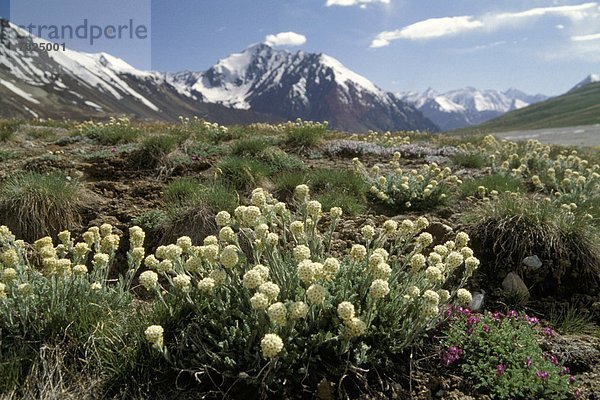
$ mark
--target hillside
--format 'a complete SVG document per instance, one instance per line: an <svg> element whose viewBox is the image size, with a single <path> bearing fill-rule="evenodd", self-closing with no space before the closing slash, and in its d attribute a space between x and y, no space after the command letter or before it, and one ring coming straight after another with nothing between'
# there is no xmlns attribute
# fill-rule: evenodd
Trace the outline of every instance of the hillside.
<svg viewBox="0 0 600 400"><path fill-rule="evenodd" d="M585 125L600 123L600 82L594 82L571 91L563 95L517 110L512 111L499 117L477 126L469 128L470 131L488 132L499 131L525 130Z"/></svg>

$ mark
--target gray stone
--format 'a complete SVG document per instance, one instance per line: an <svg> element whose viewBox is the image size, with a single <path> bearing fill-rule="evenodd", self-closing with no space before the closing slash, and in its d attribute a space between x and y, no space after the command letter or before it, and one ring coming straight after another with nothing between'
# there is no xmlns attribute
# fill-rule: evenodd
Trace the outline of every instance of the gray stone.
<svg viewBox="0 0 600 400"><path fill-rule="evenodd" d="M537 255L532 255L534 256L529 256L524 259L523 260L523 264L533 270L536 270L542 267L542 262Z"/></svg>
<svg viewBox="0 0 600 400"><path fill-rule="evenodd" d="M485 303L485 291L482 290L482 292L475 292L477 291L472 292L472 300L470 304L470 309L474 311L480 311L483 307Z"/></svg>
<svg viewBox="0 0 600 400"><path fill-rule="evenodd" d="M517 293L521 295L528 300L530 295L529 290L521 278L514 272L510 272L505 278L502 283L503 289L507 292Z"/></svg>

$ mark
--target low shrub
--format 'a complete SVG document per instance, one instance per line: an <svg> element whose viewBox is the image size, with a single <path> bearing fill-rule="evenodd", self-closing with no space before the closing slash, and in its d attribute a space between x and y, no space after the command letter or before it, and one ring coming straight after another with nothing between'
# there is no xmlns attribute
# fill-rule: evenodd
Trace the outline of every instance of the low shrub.
<svg viewBox="0 0 600 400"><path fill-rule="evenodd" d="M79 133L95 140L104 145L114 145L133 142L137 140L141 133L141 129L132 126L128 118L124 117L117 119L111 117L108 123L87 121L76 126Z"/></svg>
<svg viewBox="0 0 600 400"><path fill-rule="evenodd" d="M5 142L11 139L14 135L18 129L21 124L21 122L17 120L0 120L0 142Z"/></svg>
<svg viewBox="0 0 600 400"><path fill-rule="evenodd" d="M567 368L563 366L555 355L543 351L538 342L538 336L554 334L551 328L540 328L537 318L511 311L506 314L498 313L475 314L461 308L450 308L447 313L451 315L446 327L442 332L443 337L442 342L445 348L440 361L446 366L456 365L481 394L486 394L495 399L515 400L520 399L568 399L570 393L574 394L575 390L572 384L575 380Z"/></svg>
<svg viewBox="0 0 600 400"><path fill-rule="evenodd" d="M131 299L129 292L134 275L144 258L144 232L136 226L130 230L131 246L127 254L128 268L124 275L120 276L117 284L111 284L108 279L109 271L119 244L119 236L112 233L112 227L106 224L99 227L94 227L84 234L82 242L75 242L68 231L61 231L58 236L60 243L55 246L52 239L48 236L38 240L31 246L15 237L5 225L0 227L0 311L0 360L0 393L15 391L18 395L25 380L48 379L59 376L61 385L68 372L88 368L90 361L82 362L94 342L94 338L100 335L103 328L114 323L116 314L130 305ZM46 385L37 386L47 391L39 393L19 393L24 396L34 396L40 398L50 393L46 386L56 384L47 380ZM33 258L28 255L30 246L34 252Z"/></svg>
<svg viewBox="0 0 600 400"><path fill-rule="evenodd" d="M418 170L403 171L399 166L400 153L396 152L389 164L391 172L383 172L379 166L375 166L368 172L358 158L353 159L355 170L359 173L370 188L370 193L375 200L384 204L397 211L402 210L425 210L434 208L444 203L452 188L462 183L455 175L451 175L451 170L447 167L441 170L436 163L426 164Z"/></svg>
<svg viewBox="0 0 600 400"><path fill-rule="evenodd" d="M92 199L77 181L67 180L65 176L58 174L52 174L46 175L33 172L17 175L8 179L0 189L0 215L4 223L19 236L29 241L48 235L55 235L60 231L66 229L72 229L80 223L80 211L85 201Z"/></svg>
<svg viewBox="0 0 600 400"><path fill-rule="evenodd" d="M485 266L481 271L486 273L491 282L502 280L510 271L516 271L531 285L535 282L534 291L540 294L568 295L578 290L597 290L597 283L600 278L600 239L598 230L588 216L563 207L559 207L551 202L522 196L515 193L500 195L494 199L482 203L465 213L463 220L467 225L466 229L473 239L473 245ZM543 261L543 266L535 271L527 269L522 262L525 258L536 254Z"/></svg>
<svg viewBox="0 0 600 400"><path fill-rule="evenodd" d="M231 156L223 159L216 165L220 173L220 179L225 183L239 190L247 190L258 185L263 185L270 174L271 170L268 165L263 162L254 159Z"/></svg>
<svg viewBox="0 0 600 400"><path fill-rule="evenodd" d="M265 137L255 137L257 138L242 139L234 142L231 146L230 150L231 154L236 156L243 157L254 157L262 152L273 144L273 140L269 138Z"/></svg>
<svg viewBox="0 0 600 400"><path fill-rule="evenodd" d="M451 157L453 164L459 167L471 168L480 169L487 165L488 163L486 156L480 153L476 152L462 152L464 153L459 153Z"/></svg>
<svg viewBox="0 0 600 400"><path fill-rule="evenodd" d="M299 150L316 147L326 136L328 126L327 122L324 123L308 121L303 121L299 119L295 122L289 122L284 125L285 141L286 145Z"/></svg>
<svg viewBox="0 0 600 400"><path fill-rule="evenodd" d="M167 155L176 149L181 142L181 138L179 136L164 134L152 135L142 140L140 148L135 152L131 156L138 167L145 168L154 168L166 163Z"/></svg>
<svg viewBox="0 0 600 400"><path fill-rule="evenodd" d="M227 210L231 211L238 205L238 194L234 189L220 183L204 184L192 179L185 178L172 182L165 190L165 204L166 218L163 225L164 231L160 243L171 243L181 236L190 236L196 243L209 234L215 234L217 227L214 221L214 214L220 210Z"/></svg>
<svg viewBox="0 0 600 400"><path fill-rule="evenodd" d="M499 193L512 192L518 193L523 191L523 185L521 179L509 175L497 174L491 174L479 178L466 180L465 179L459 188L459 192L462 197L467 197L471 196L481 198L493 196L497 196Z"/></svg>
<svg viewBox="0 0 600 400"><path fill-rule="evenodd" d="M171 366L207 390L232 393L248 388L259 389L262 394L277 393L281 396L308 389L312 391L323 378L333 381L343 381L348 372L359 375L367 368L374 368L390 374L395 371L394 357L419 341L428 330L434 328L446 304L456 297L461 304L469 303L471 295L461 287L479 264L467 245L468 235L459 232L455 241L435 247L428 256L424 255L433 240L430 234L421 232L429 223L423 216L415 221L386 221L381 228L364 227L362 244L354 244L344 256L335 257L329 251L332 235L343 210L330 209L332 224L326 232L319 232L319 221L323 213L321 203L310 200L308 186L296 187L297 212L293 212L262 189L253 190L250 206L238 206L233 213L219 212L214 220L221 229L218 235L206 237L202 246L193 246L189 238L180 238L176 244L160 247L144 261L151 271L139 282L158 298L155 303L161 308L166 304L171 310L169 326L158 325L160 317L144 331L150 347L162 354ZM456 272L460 275L455 284L442 289ZM159 286L157 274L165 280Z"/></svg>

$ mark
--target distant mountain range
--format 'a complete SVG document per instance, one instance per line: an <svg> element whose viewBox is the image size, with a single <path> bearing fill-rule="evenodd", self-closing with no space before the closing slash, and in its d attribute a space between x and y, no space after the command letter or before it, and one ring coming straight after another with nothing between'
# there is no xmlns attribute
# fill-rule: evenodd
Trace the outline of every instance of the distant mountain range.
<svg viewBox="0 0 600 400"><path fill-rule="evenodd" d="M548 97L542 94L530 95L516 89L512 89L502 92L494 90L480 90L471 87L455 90L444 93L439 93L430 88L423 93L413 92L406 92L398 94L401 99L412 104L417 108L428 118L444 131L480 124L510 111L521 108L544 100Z"/></svg>
<svg viewBox="0 0 600 400"><path fill-rule="evenodd" d="M423 93L410 92L395 94L382 90L366 78L350 70L329 55L275 49L265 44L256 44L222 59L206 71L169 73L140 71L120 59L105 53L91 54L68 50L42 51L26 44L48 43L0 18L3 34L0 43L0 117L37 118L70 118L74 119L105 118L124 114L138 119L175 121L180 116L197 116L225 124L241 124L253 122L277 122L301 118L305 120L328 121L333 128L350 132L413 130L436 132L480 124L508 112L524 109L547 98L543 95L529 95L513 88L504 92L466 88L440 94L430 89ZM576 86L574 90L600 80L600 75L591 75Z"/></svg>
<svg viewBox="0 0 600 400"><path fill-rule="evenodd" d="M256 121L281 121L299 118L318 121L328 121L333 128L355 132L395 130L417 130L438 131L437 127L414 107L398 99L394 94L383 91L367 79L349 70L338 61L328 55L276 50L264 44L254 45L240 53L232 54L204 72L158 73L137 70L122 60L105 53L89 54L70 50L49 52L22 49L26 43L46 42L3 20L4 40L0 45L0 115L5 117L100 118L123 114L143 119L176 120L179 115L188 116L196 115L221 123L244 123Z"/></svg>
<svg viewBox="0 0 600 400"><path fill-rule="evenodd" d="M474 130L482 133L491 132L540 129L545 128L557 128L584 125L600 124L600 75L591 74L566 93L526 107L512 111L472 128Z"/></svg>

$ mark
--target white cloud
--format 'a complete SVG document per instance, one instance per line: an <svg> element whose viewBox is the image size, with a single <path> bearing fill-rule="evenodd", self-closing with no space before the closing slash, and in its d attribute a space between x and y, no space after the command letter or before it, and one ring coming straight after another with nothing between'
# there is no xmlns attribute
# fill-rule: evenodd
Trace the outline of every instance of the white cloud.
<svg viewBox="0 0 600 400"><path fill-rule="evenodd" d="M421 21L407 26L401 29L393 31L385 31L377 35L371 44L371 48L383 47L389 45L392 40L404 39L411 40L421 40L430 39L453 35L480 28L483 26L483 22L476 20L470 16L459 16L455 17L434 18Z"/></svg>
<svg viewBox="0 0 600 400"><path fill-rule="evenodd" d="M557 24L556 27L557 29L561 30L565 29L565 26L562 24Z"/></svg>
<svg viewBox="0 0 600 400"><path fill-rule="evenodd" d="M306 43L307 39L304 35L293 32L281 32L274 35L272 34L266 36L265 40L265 44L272 46L298 46Z"/></svg>
<svg viewBox="0 0 600 400"><path fill-rule="evenodd" d="M576 36L572 36L571 39L572 41L577 42L582 42L596 40L600 40L600 33L595 33L597 34L582 35Z"/></svg>
<svg viewBox="0 0 600 400"><path fill-rule="evenodd" d="M391 0L327 0L326 5L327 7L334 6L354 6L359 5L362 9L366 8L366 4L375 3L390 4Z"/></svg>
<svg viewBox="0 0 600 400"><path fill-rule="evenodd" d="M370 47L375 48L388 46L391 41L400 39L411 40L427 40L456 35L472 31L480 30L493 31L519 25L544 16L557 16L566 18L573 22L577 22L581 25L581 21L588 18L597 18L600 14L599 2L591 2L577 5L533 8L525 11L508 13L492 13L483 15L479 17L469 16L459 16L428 19L414 23L394 31L386 31L379 33L372 42ZM565 25L559 24L557 29L563 29Z"/></svg>

